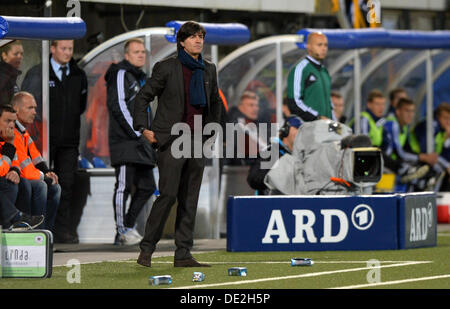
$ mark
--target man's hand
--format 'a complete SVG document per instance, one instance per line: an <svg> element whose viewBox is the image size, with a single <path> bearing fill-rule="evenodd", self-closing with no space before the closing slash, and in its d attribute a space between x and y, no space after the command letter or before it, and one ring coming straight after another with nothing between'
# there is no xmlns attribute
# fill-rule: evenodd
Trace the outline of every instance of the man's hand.
<svg viewBox="0 0 450 309"><path fill-rule="evenodd" d="M20 176L16 173L18 172L13 171L9 171L6 175L5 178L10 181L14 183L14 184L18 184L20 181Z"/></svg>
<svg viewBox="0 0 450 309"><path fill-rule="evenodd" d="M435 153L430 153L428 154L423 153L419 154L419 160L423 162L427 163L432 166L436 164L438 160L438 155Z"/></svg>
<svg viewBox="0 0 450 309"><path fill-rule="evenodd" d="M0 129L0 137L6 141L8 143L12 144L14 143L14 139L15 135L14 132L14 128L10 128L8 127L4 129Z"/></svg>
<svg viewBox="0 0 450 309"><path fill-rule="evenodd" d="M144 136L150 144L158 143L157 142L157 140L156 140L154 132L150 130L146 129L145 129L142 134L144 135Z"/></svg>
<svg viewBox="0 0 450 309"><path fill-rule="evenodd" d="M52 184L58 184L58 176L53 172L48 172L44 175L47 177L51 178L52 180Z"/></svg>

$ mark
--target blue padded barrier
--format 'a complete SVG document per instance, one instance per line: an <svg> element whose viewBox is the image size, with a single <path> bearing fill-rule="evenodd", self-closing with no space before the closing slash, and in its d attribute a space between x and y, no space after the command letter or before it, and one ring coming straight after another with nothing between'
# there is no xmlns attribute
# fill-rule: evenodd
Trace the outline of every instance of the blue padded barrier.
<svg viewBox="0 0 450 309"><path fill-rule="evenodd" d="M217 23L199 23L206 29L205 43L209 44L224 45L235 45L244 44L248 42L250 38L250 33L249 29L245 25L237 23L215 24ZM167 40L172 43L176 43L176 35L181 26L186 21L171 21L166 24L166 27L170 27L175 29L174 35L166 36Z"/></svg>
<svg viewBox="0 0 450 309"><path fill-rule="evenodd" d="M298 43L297 46L302 49L306 49L306 41L309 34L313 32L322 32L327 36L329 48L334 49L349 49L377 47L392 48L430 49L437 48L450 48L450 31L426 31L404 30L387 30L383 28L347 29L312 29L306 28L298 31L297 34L304 36L303 43Z"/></svg>
<svg viewBox="0 0 450 309"><path fill-rule="evenodd" d="M83 20L77 17L69 17L65 18L57 17L26 17L4 16L0 16L0 39L6 38L13 39L32 39L45 40L68 39L78 39L83 37L86 32L86 26Z"/></svg>

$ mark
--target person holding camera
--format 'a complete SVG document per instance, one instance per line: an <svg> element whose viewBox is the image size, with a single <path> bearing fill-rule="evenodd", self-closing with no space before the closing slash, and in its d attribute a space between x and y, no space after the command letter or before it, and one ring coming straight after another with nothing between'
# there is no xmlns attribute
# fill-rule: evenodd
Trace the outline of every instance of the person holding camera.
<svg viewBox="0 0 450 309"><path fill-rule="evenodd" d="M279 154L279 158L286 154L291 154L293 147L294 142L298 132L298 128L301 126L302 122L300 118L296 116L289 116L279 131L279 137L274 139L270 145L262 151L270 153L276 143L278 148ZM264 159L259 155L254 163L250 168L249 173L247 179L248 184L254 189L257 190L258 195L269 195L269 190L264 181L265 177L270 170L271 169L266 168L262 168L261 163L263 161L267 161L271 158Z"/></svg>

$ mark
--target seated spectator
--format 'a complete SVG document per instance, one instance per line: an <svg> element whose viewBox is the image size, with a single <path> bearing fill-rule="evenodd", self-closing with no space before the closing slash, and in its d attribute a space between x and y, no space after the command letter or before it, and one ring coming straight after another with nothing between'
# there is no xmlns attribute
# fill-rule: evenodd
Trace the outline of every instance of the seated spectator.
<svg viewBox="0 0 450 309"><path fill-rule="evenodd" d="M395 88L389 92L389 95L390 105L386 115L386 117L391 116L395 116L395 109L399 100L402 98L408 98L408 95L405 89L401 88Z"/></svg>
<svg viewBox="0 0 450 309"><path fill-rule="evenodd" d="M0 105L10 104L10 102L14 94L19 91L19 87L17 85L17 79L21 72L19 69L23 58L23 48L20 40L15 40L5 45L0 48L0 54L1 58L0 65Z"/></svg>
<svg viewBox="0 0 450 309"><path fill-rule="evenodd" d="M259 150L267 146L267 141L260 139L258 128L259 97L256 93L249 91L244 91L237 106L230 108L227 118L227 123L232 123L236 125L235 127L236 133L234 136L234 157L226 160L226 164L233 165L248 165L256 159ZM243 145L239 144L240 140L237 134L243 134L246 137L240 141L246 144ZM225 130L226 140L233 137L227 135ZM266 136L270 136L269 132ZM242 149L243 153L239 151Z"/></svg>
<svg viewBox="0 0 450 309"><path fill-rule="evenodd" d="M246 124L251 122L256 123L257 121L259 109L259 97L256 93L249 91L245 91L241 96L240 100L237 106L231 107L228 113L227 118L228 122L235 123L242 123Z"/></svg>
<svg viewBox="0 0 450 309"><path fill-rule="evenodd" d="M344 104L344 100L341 94L335 91L331 91L331 99L333 106L333 110L336 120L342 123L346 123L347 117L343 114L345 105Z"/></svg>
<svg viewBox="0 0 450 309"><path fill-rule="evenodd" d="M274 139L270 145L266 149L262 150L269 153L274 144L278 144L279 153L279 157L281 157L287 153L291 154L293 147L294 142L298 132L298 129L302 123L301 119L296 116L292 116L286 119L284 124L281 128L279 132L279 137ZM257 190L258 195L266 195L270 192L264 182L264 178L270 170L261 168L261 161L269 161L271 158L263 159L259 154L258 157L254 164L251 167L247 179L248 184L254 189Z"/></svg>
<svg viewBox="0 0 450 309"><path fill-rule="evenodd" d="M372 142L372 145L376 147L380 147L382 143L383 135L383 127L386 121L386 120L383 116L384 113L386 100L383 94L378 90L374 90L369 93L367 104L367 109L361 113L361 118L360 122L361 134L368 135ZM354 118L349 124L354 131Z"/></svg>
<svg viewBox="0 0 450 309"><path fill-rule="evenodd" d="M438 178L447 177L450 172L450 104L444 102L439 105L435 113L435 119L433 122L434 148L433 150L438 156L435 164L432 164L432 171L430 171L429 180L432 180ZM426 120L423 120L416 125L412 131L409 145L412 151L419 153L427 153L427 147ZM423 189L423 186L419 184L418 189ZM427 189L431 189L429 185Z"/></svg>
<svg viewBox="0 0 450 309"><path fill-rule="evenodd" d="M50 171L27 130L24 126L33 124L36 114L36 110L37 104L32 94L23 91L15 94L11 103L17 114L17 119L15 125L15 139L14 144L17 150L17 154L21 169L20 173L21 181L17 204L19 209L23 209L22 205L26 205L31 203L31 214L36 215L41 215L45 214L46 219L43 228L52 231L60 198L61 189L58 183L58 177L54 172ZM24 194L20 193L23 189Z"/></svg>
<svg viewBox="0 0 450 309"><path fill-rule="evenodd" d="M43 222L45 216L31 216L28 214L20 211L14 206L17 197L20 170L17 159L16 153L16 149L14 145L14 123L16 119L15 111L10 106L0 106L0 197L0 224L3 228L7 228L11 225L16 225L23 222L33 228L37 226Z"/></svg>
<svg viewBox="0 0 450 309"><path fill-rule="evenodd" d="M395 115L389 115L386 119L383 131L383 140L382 147L385 165L397 175L404 176L401 182L409 182L413 180L424 176L427 172L429 168L426 164L421 169L414 170L414 167L420 162L432 165L436 163L438 155L422 153L416 154L406 151L404 148L409 139L410 131L409 125L414 121L415 111L415 106L412 100L405 98L400 98L396 104Z"/></svg>

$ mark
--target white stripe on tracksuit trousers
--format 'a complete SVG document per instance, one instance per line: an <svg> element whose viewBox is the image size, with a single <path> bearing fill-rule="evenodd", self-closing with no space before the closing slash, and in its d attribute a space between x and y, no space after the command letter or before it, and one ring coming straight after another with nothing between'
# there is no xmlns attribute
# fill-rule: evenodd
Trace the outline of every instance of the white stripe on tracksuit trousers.
<svg viewBox="0 0 450 309"><path fill-rule="evenodd" d="M125 232L124 219L124 215L126 207L126 201L124 198L124 193L126 186L126 165L121 165L117 179L118 185L115 198L116 222L117 230L121 233ZM118 101L120 109L125 119L137 136L141 135L139 131L134 131L133 126L133 120L126 104L125 97L124 82L124 78L126 71L122 69L118 71L117 80L117 89Z"/></svg>
<svg viewBox="0 0 450 309"><path fill-rule="evenodd" d="M115 200L116 225L119 233L124 233L125 231L124 220L124 216L126 204L126 200L124 198L124 194L126 186L126 165L121 165L119 169L119 173L117 177L118 186L116 191Z"/></svg>

